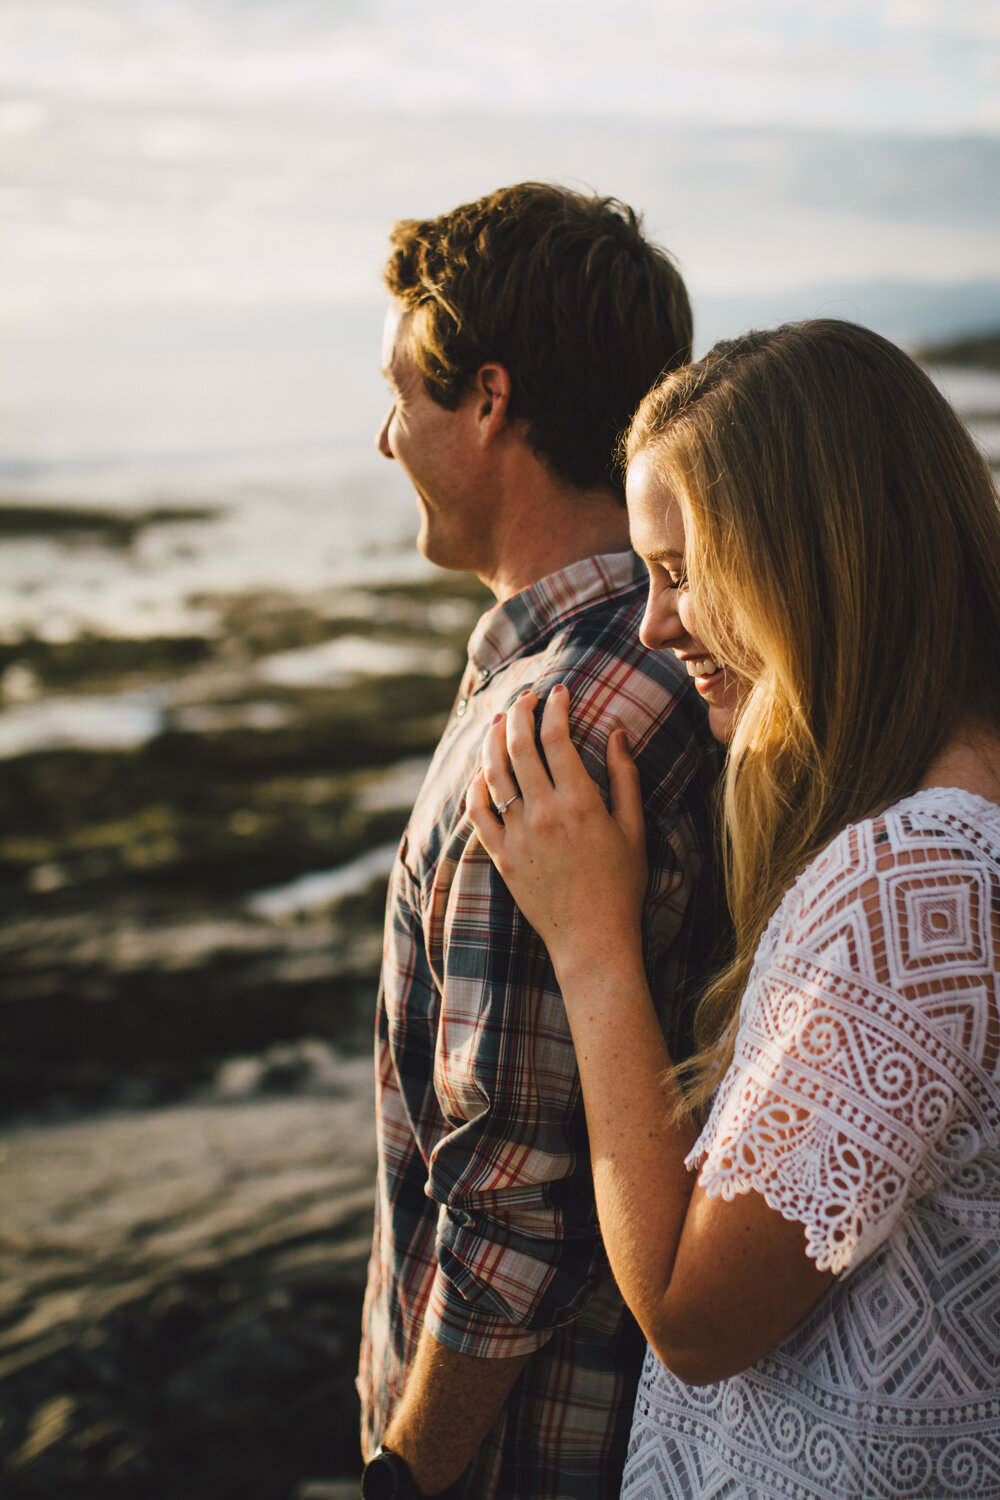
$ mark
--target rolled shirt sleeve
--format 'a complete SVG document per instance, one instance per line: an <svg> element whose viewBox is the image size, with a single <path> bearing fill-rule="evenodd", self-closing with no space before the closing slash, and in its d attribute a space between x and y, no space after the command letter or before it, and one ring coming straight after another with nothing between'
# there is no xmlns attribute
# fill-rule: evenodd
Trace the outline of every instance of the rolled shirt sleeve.
<svg viewBox="0 0 1000 1500"><path fill-rule="evenodd" d="M531 1351L544 1342L552 1328L574 1315L600 1268L602 1254L592 1196L579 1190L577 1178L588 1170L586 1137L573 1047L561 999L544 947L519 913L484 852L474 842L465 848L449 892L440 1021L434 1063L435 1092L448 1128L431 1154L426 1191L439 1206L437 1266L426 1325L439 1341L463 1352L500 1356Z"/></svg>

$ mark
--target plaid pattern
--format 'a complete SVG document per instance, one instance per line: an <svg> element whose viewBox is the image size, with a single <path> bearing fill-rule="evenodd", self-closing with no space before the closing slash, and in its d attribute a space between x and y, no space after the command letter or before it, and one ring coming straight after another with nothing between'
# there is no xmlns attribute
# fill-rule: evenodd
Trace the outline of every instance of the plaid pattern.
<svg viewBox="0 0 1000 1500"><path fill-rule="evenodd" d="M647 970L674 1055L690 1050L691 1002L716 937L712 801L718 758L697 693L671 656L645 651L636 637L645 597L645 570L631 552L584 560L491 609L476 626L458 699L405 833L390 883L376 1046L379 1163L375 1239L369 1273L359 1382L366 1448L378 1443L403 1385L423 1326L443 1345L485 1358L534 1353L459 1489L464 1496L588 1500L617 1495L643 1344L610 1276L597 1224L579 1079L564 1010L545 948L518 911L471 830L464 799L488 724L530 684L541 698L559 680L570 687L574 738L590 771L606 791L605 752L613 728L624 727L639 768L647 816L651 876L646 909Z"/></svg>

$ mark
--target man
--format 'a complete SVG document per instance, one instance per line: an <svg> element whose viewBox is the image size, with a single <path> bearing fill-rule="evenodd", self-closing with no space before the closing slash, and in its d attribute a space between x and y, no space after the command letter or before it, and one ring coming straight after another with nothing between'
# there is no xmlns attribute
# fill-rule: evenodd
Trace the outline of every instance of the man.
<svg viewBox="0 0 1000 1500"><path fill-rule="evenodd" d="M366 1460L366 1495L441 1494L516 1500L593 1500L617 1494L643 1344L608 1271L597 1225L579 1084L569 1031L546 952L494 872L465 815L465 795L488 723L528 686L542 698L557 681L570 687L574 737L596 779L605 784L605 746L614 728L625 727L642 779L649 831L648 970L674 1056L690 1045L690 991L714 937L711 802L715 752L697 696L672 660L646 652L636 638L645 594L643 571L631 551L616 458L618 437L643 394L663 371L689 360L691 315L682 281L666 254L643 239L635 214L617 201L530 183L499 191L432 221L398 223L384 279L391 295L382 359L393 401L377 446L402 466L417 492L420 551L442 567L475 571L498 599L474 631L459 696L407 828L390 883L377 1035L379 1178L359 1380Z"/></svg>

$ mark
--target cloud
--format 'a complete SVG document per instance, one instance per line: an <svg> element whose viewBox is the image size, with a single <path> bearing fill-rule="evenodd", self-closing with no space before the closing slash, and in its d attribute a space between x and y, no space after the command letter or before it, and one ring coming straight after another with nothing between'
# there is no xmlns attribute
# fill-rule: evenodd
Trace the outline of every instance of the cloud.
<svg viewBox="0 0 1000 1500"><path fill-rule="evenodd" d="M123 101L299 102L312 107L380 102L390 109L419 114L485 108L505 117L525 109L537 114L592 113L637 119L927 130L1000 129L1000 13L992 0L836 0L804 6L797 0L762 0L749 11L744 0L703 0L697 5L648 0L514 0L470 14L467 0L384 0L319 7L311 0L150 0L139 9L125 0L91 0L85 7L60 0L6 0L0 26L0 83L14 96Z"/></svg>

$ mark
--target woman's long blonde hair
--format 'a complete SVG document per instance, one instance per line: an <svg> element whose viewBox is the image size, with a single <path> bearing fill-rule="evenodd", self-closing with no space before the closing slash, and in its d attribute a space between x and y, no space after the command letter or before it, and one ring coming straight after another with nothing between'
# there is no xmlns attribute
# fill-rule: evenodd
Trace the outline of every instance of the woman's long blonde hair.
<svg viewBox="0 0 1000 1500"><path fill-rule="evenodd" d="M682 506L699 640L752 685L735 721L724 784L724 843L727 886L736 935L735 957L703 997L696 1020L697 1053L689 1065L691 1105L702 1108L732 1055L737 1010L763 929L799 872L844 825L877 813L915 790L952 729L970 721L1000 727L1000 505L989 469L960 420L924 372L896 347L867 329L824 319L744 336L665 380L645 398L628 433L628 461L643 451Z"/></svg>

